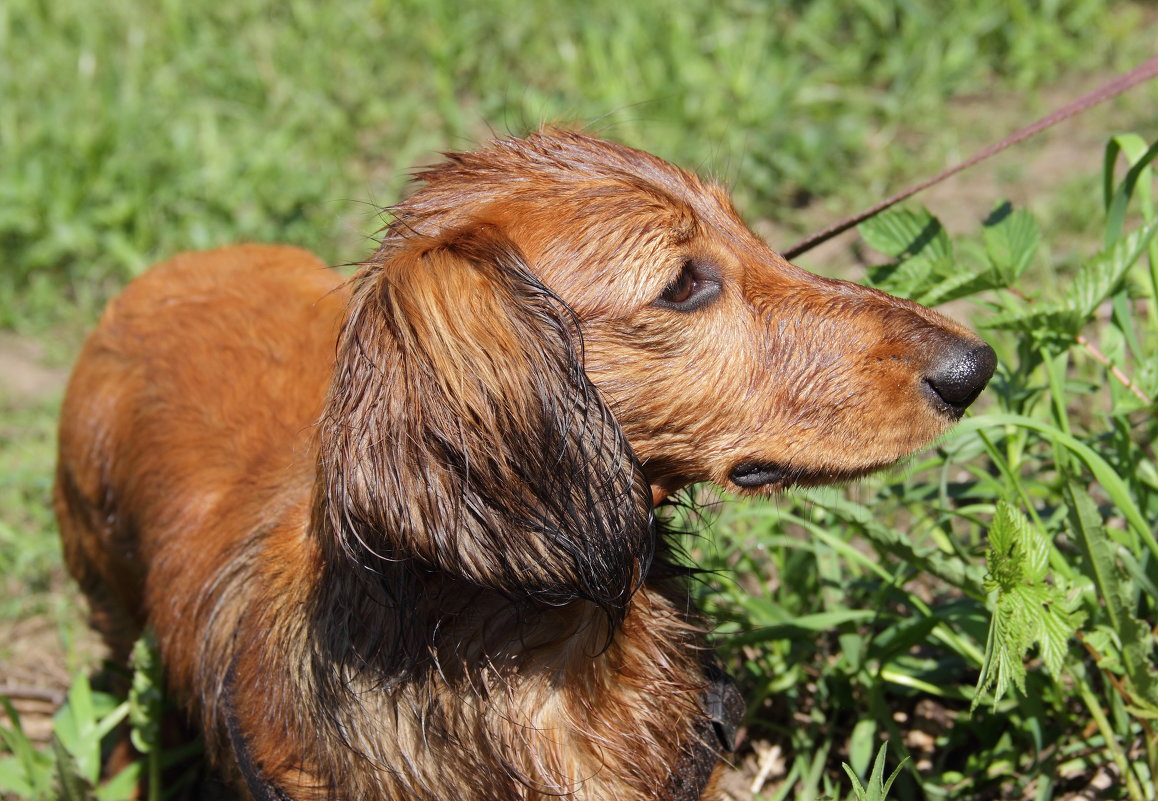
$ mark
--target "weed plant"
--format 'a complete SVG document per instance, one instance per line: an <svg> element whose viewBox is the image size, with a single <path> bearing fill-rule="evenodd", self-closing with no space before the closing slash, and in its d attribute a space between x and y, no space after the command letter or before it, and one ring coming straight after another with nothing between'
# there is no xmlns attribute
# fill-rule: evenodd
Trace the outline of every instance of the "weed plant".
<svg viewBox="0 0 1158 801"><path fill-rule="evenodd" d="M719 640L752 690L751 734L783 744L793 756L784 786L799 801L840 793L826 767L839 753L862 775L883 737L897 757L909 757L892 797L906 799L1050 799L1093 788L1099 798L1153 799L1156 795L1158 690L1152 627L1158 602L1158 473L1153 446L1156 431L1158 246L1150 164L1158 150L1136 136L1118 136L1107 147L1105 175L1105 243L1058 286L1032 293L1019 288L1040 244L1038 228L1029 213L999 203L975 237L953 242L927 211L890 211L862 225L864 239L891 259L868 273L874 286L931 304L967 298L978 305L977 321L998 351L1000 367L978 409L900 479L859 485L849 493L814 489L787 494L774 503L724 503L714 528L718 536L701 557L719 571L704 597L715 616L730 621ZM1132 166L1116 176L1114 164L1123 157Z"/></svg>

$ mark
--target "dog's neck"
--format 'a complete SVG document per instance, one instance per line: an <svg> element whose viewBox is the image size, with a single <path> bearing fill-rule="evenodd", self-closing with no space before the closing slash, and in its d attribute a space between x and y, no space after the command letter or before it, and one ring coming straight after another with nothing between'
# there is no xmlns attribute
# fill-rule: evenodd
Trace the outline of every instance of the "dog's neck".
<svg viewBox="0 0 1158 801"><path fill-rule="evenodd" d="M237 717L266 778L296 801L333 794L339 797L427 799L461 797L530 798L558 796L594 801L674 797L672 766L686 763L703 742L705 677L702 636L688 611L687 589L680 579L652 582L636 592L621 623L615 627L595 604L579 601L553 608L515 600L406 563L383 563L381 571L353 573L348 564L326 566L318 553L321 576L306 603L311 624L294 631L283 629L284 647L265 651L279 653L280 665L258 665L239 660L236 682L268 682L271 671L310 688L294 697L311 699L311 708L292 710L285 719L296 719L297 754L271 752L261 732L262 710L238 708ZM333 776L319 776L309 764L321 748L328 756L316 764L347 766ZM462 783L480 781L494 787L490 796ZM367 772L366 764L409 767Z"/></svg>
<svg viewBox="0 0 1158 801"><path fill-rule="evenodd" d="M561 606L548 606L524 599L511 599L499 593L409 562L381 562L375 570L343 564L324 567L310 608L319 640L314 645L319 683L325 684L337 668L342 677L335 691L341 693L353 674L384 688L425 681L432 672L454 690L461 681L468 687L480 680L480 672L567 672L567 665L600 659L617 636L607 615L593 604L577 600Z"/></svg>

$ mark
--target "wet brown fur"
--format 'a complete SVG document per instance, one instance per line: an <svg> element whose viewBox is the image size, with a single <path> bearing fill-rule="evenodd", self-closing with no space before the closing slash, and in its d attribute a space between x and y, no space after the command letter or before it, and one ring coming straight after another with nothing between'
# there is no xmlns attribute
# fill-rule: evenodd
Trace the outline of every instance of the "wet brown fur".
<svg viewBox="0 0 1158 801"><path fill-rule="evenodd" d="M418 175L423 187L398 207L378 253L347 283L302 250L251 245L180 256L139 277L109 308L82 353L64 402L56 499L68 564L91 600L95 623L120 659L144 626L156 631L173 696L205 732L213 760L237 782L230 717L264 778L293 799L661 799L673 796L673 776L701 743L704 644L686 586L652 517L653 501L698 480L727 485L737 463L763 460L780 464L785 478L768 488L851 479L897 461L942 433L953 421L930 406L920 382L940 350L973 336L932 311L863 287L813 276L785 262L747 229L720 189L650 155L576 133L551 130L457 155ZM690 260L710 265L722 288L715 302L688 312L655 303Z"/></svg>

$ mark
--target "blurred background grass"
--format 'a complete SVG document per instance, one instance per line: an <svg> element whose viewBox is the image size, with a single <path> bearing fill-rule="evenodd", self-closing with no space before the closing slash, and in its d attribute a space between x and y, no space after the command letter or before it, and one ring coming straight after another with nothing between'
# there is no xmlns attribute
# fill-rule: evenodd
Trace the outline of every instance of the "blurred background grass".
<svg viewBox="0 0 1158 801"><path fill-rule="evenodd" d="M235 2L108 0L97 7L82 0L8 0L0 6L0 207L0 325L29 331L95 308L123 281L173 251L245 240L291 242L315 249L330 263L357 260L370 247L364 238L380 224L376 209L399 198L409 169L440 150L468 148L495 133L522 132L545 121L573 122L726 180L748 214L799 229L797 208L821 202L833 209L867 202L896 182L940 161L960 143L945 113L952 99L1015 91L1018 111L1035 112L1032 90L1084 73L1103 73L1137 60L1155 44L1144 28L1155 16L1141 4L1090 0L984 3L949 0L817 0L813 2L636 2L589 0L536 4L442 0Z"/></svg>
<svg viewBox="0 0 1158 801"><path fill-rule="evenodd" d="M0 18L0 678L66 685L69 669L87 660L82 609L63 573L48 505L55 419L65 366L105 300L136 273L177 251L247 240L302 244L333 265L361 259L382 219L380 209L402 197L409 168L435 159L439 150L469 148L495 134L522 133L546 121L571 123L649 151L727 183L753 225L779 246L965 155L1156 51L1158 12L1151 3L1105 0L816 0L812 2L567 0L550 3L362 0L212 3L189 0L2 0ZM1037 281L1067 258L1060 244L1094 236L1098 147L1118 127L1155 128L1158 92L1145 88L1084 118L1077 136L1092 149L1053 148L1031 173L1024 168L1039 145L1030 144L992 168L959 179L952 191L974 196L969 210L989 208L1002 190L1034 200L1049 244ZM760 693L806 692L815 675L787 658ZM855 241L812 263L846 276L858 261ZM723 518L722 548L739 547L747 523ZM815 572L816 584L793 588L805 613L811 595L834 590ZM849 739L846 731L826 734L836 744ZM30 385L16 371L37 373ZM734 514L750 521L749 505Z"/></svg>

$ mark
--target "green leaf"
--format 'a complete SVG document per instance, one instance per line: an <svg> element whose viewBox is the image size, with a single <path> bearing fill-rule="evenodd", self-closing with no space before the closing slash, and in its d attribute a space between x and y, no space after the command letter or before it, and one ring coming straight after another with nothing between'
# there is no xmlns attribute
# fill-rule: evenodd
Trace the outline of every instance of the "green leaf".
<svg viewBox="0 0 1158 801"><path fill-rule="evenodd" d="M979 273L965 270L949 275L935 284L919 295L920 303L933 306L949 302L956 299L969 296L985 290L1004 287L1006 283L1002 280L995 280L994 274L990 272Z"/></svg>
<svg viewBox="0 0 1158 801"><path fill-rule="evenodd" d="M1069 450L1087 467L1106 492L1132 529L1154 556L1158 559L1158 543L1145 518L1135 502L1128 486L1109 463L1089 446L1051 424L1023 415L1004 413L993 413L974 417L961 421L946 438L946 442L969 435L978 430L997 429L1007 426L1014 426L1041 433L1050 441ZM1116 532L1120 536L1126 536L1121 532Z"/></svg>
<svg viewBox="0 0 1158 801"><path fill-rule="evenodd" d="M849 758L857 773L861 772L867 768L869 760L872 755L872 747L876 737L878 725L875 719L870 717L859 720L855 725L849 738Z"/></svg>
<svg viewBox="0 0 1158 801"><path fill-rule="evenodd" d="M1107 212L1113 203L1115 191L1114 178L1114 168L1119 153L1125 153L1129 162L1134 165L1148 149L1146 140L1137 134L1131 133L1115 135L1109 139L1106 146L1103 162L1103 200ZM1121 228L1119 227L1116 235L1107 239L1107 243L1111 242L1120 237Z"/></svg>
<svg viewBox="0 0 1158 801"><path fill-rule="evenodd" d="M846 763L842 763L842 767L849 777L853 787L853 793L857 801L886 801L888 793L908 758L903 759L886 780L884 776L885 761L887 750L887 743L883 743L877 753L867 787L861 782L851 767Z"/></svg>
<svg viewBox="0 0 1158 801"><path fill-rule="evenodd" d="M147 634L139 638L134 646L131 657L131 664L134 670L129 697L129 718L131 725L130 737L135 748L143 754L147 754L160 744L160 729L163 710L162 669L154 638Z"/></svg>
<svg viewBox="0 0 1158 801"><path fill-rule="evenodd" d="M986 248L998 286L1009 286L1016 282L1032 262L1038 247L1040 235L1035 219L1026 209L1013 210L1009 202L1003 202L989 215L984 224L983 232Z"/></svg>
<svg viewBox="0 0 1158 801"><path fill-rule="evenodd" d="M96 801L96 797L93 789L94 781L88 778L73 756L59 738L54 736L52 740L52 748L55 759L57 784L60 801Z"/></svg>
<svg viewBox="0 0 1158 801"><path fill-rule="evenodd" d="M952 257L952 247L941 223L927 211L923 209L918 213L904 209L896 209L884 212L860 224L858 230L867 243L875 249L895 259L906 260L920 254L932 259L946 259Z"/></svg>
<svg viewBox="0 0 1158 801"><path fill-rule="evenodd" d="M903 296L928 302L925 296L937 285L951 277L958 282L960 272L953 255L952 245L941 223L924 209L916 212L901 209L886 211L862 223L859 230L870 246L896 259L897 263L874 268L869 271L869 281L876 287ZM952 286L946 286L939 293L947 297L951 292Z"/></svg>
<svg viewBox="0 0 1158 801"><path fill-rule="evenodd" d="M0 740L14 756L12 762L6 761L6 768L0 776L0 783L9 783L4 789L20 792L19 786L28 788L26 792L29 797L38 797L47 791L51 780L51 759L37 751L23 729L21 719L16 709L6 696L0 696L0 703L11 723L10 727L0 726Z"/></svg>
<svg viewBox="0 0 1158 801"><path fill-rule="evenodd" d="M983 694L992 691L995 706L1013 683L1024 695L1026 673L1024 664L1028 651L1036 642L1047 669L1056 678L1060 676L1069 644L1082 619L1060 588L1048 582L1047 572L1050 543L1043 533L1031 524L1026 516L1003 499L998 505L989 533L989 547L985 556L989 570L986 580L993 612L984 660L972 708L979 704Z"/></svg>
<svg viewBox="0 0 1158 801"><path fill-rule="evenodd" d="M95 791L97 801L130 801L138 798L142 764L139 760L128 765L113 777L102 783ZM150 800L159 799L161 795L151 795Z"/></svg>
<svg viewBox="0 0 1158 801"><path fill-rule="evenodd" d="M1082 317L1083 323L1091 317L1116 288L1127 272L1145 251L1147 246L1158 230L1158 220L1152 220L1101 252L1080 269L1064 293L1063 302L1065 308L1075 311Z"/></svg>
<svg viewBox="0 0 1158 801"><path fill-rule="evenodd" d="M935 548L917 549L907 535L883 524L869 508L848 498L837 496L822 490L801 489L796 491L797 496L805 499L820 508L826 509L843 521L856 525L861 532L877 546L921 570L929 573L964 591L980 596L982 591L980 570L953 555L946 554Z"/></svg>
<svg viewBox="0 0 1158 801"><path fill-rule="evenodd" d="M1137 261L1158 231L1158 218L1144 225L1108 249L1097 254L1079 270L1064 292L1060 302L1038 304L1025 308L997 313L981 324L988 328L1020 331L1027 334L1057 336L1069 341L1076 336L1118 286L1127 272Z"/></svg>
<svg viewBox="0 0 1158 801"><path fill-rule="evenodd" d="M1107 535L1096 506L1085 489L1077 485L1073 478L1067 478L1064 489L1073 533L1085 557L1083 563L1103 602L1110 626L1120 646L1121 661L1136 705L1152 712L1158 711L1158 681L1152 672L1153 637L1148 626L1133 615L1131 595L1115 556L1116 546Z"/></svg>
<svg viewBox="0 0 1158 801"><path fill-rule="evenodd" d="M1053 603L1044 603L1041 624L1038 634L1039 652L1046 667L1050 674L1056 677L1061 675L1064 668L1065 658L1072 638L1084 620L1085 615L1076 610L1080 600L1075 598L1067 603L1064 599L1055 599Z"/></svg>
<svg viewBox="0 0 1158 801"><path fill-rule="evenodd" d="M1106 624L1098 624L1092 628L1088 628L1083 635L1086 644L1098 654L1097 667L1102 671L1121 676L1125 676L1125 670L1121 658L1121 643L1116 631Z"/></svg>
<svg viewBox="0 0 1158 801"><path fill-rule="evenodd" d="M986 559L988 568L985 583L986 590L990 592L997 591L1009 592L1024 579L1024 564L1018 549L1020 542L1025 538L1024 529L1028 528L1028 521L1007 503L1003 501L999 503L993 523L989 530L989 546Z"/></svg>
<svg viewBox="0 0 1158 801"><path fill-rule="evenodd" d="M22 798L30 798L34 796L35 790L26 777L21 760L14 756L0 759L0 793L12 793Z"/></svg>
<svg viewBox="0 0 1158 801"><path fill-rule="evenodd" d="M878 618L882 613L878 610L850 610L845 610L797 616L778 623L763 623L769 618L753 612L750 622L759 628L731 637L729 641L735 644L753 644L779 639L788 639L804 637L814 638L817 632L824 632L846 623L865 622ZM741 601L750 611L757 607ZM781 613L787 618L787 613Z"/></svg>
<svg viewBox="0 0 1158 801"><path fill-rule="evenodd" d="M859 801L865 801L868 797L866 790L856 774L848 764L842 762L842 766L851 781L854 797Z"/></svg>
<svg viewBox="0 0 1158 801"><path fill-rule="evenodd" d="M1127 206L1136 188L1141 187L1143 206L1151 206L1149 177L1151 172L1150 164L1158 155L1158 143L1145 148L1145 141L1136 135L1126 134L1112 139L1107 145L1104 169L1104 184L1107 212L1106 243L1110 244L1121 238ZM1116 190L1112 190L1113 182L1113 164L1119 151L1126 152L1131 166Z"/></svg>

